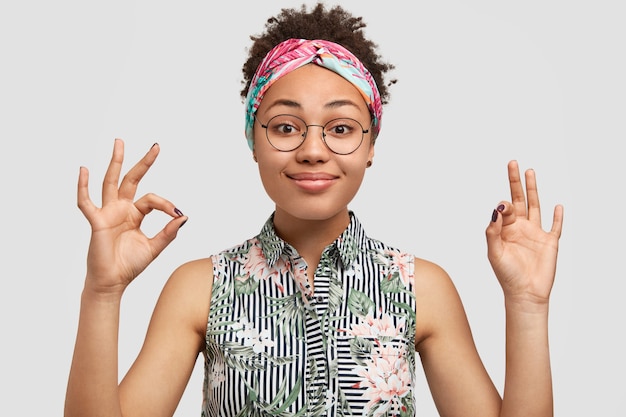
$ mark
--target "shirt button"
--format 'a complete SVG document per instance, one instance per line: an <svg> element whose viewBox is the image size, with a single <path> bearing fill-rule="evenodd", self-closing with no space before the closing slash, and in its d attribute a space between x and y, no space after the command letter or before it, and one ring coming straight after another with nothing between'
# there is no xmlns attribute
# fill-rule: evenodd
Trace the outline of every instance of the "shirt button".
<svg viewBox="0 0 626 417"><path fill-rule="evenodd" d="M322 296L318 296L317 295L316 300L319 303L323 303L324 301L324 297Z"/></svg>

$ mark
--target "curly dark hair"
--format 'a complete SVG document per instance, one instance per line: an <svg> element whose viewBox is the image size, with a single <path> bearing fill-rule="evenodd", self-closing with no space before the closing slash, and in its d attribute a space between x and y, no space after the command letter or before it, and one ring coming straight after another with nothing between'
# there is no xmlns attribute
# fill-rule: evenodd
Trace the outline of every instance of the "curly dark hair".
<svg viewBox="0 0 626 417"><path fill-rule="evenodd" d="M249 36L253 43L248 52L248 58L242 68L243 78L242 83L244 87L241 91L241 97L245 99L250 83L258 66L267 53L275 46L281 42L290 38L321 39L327 40L340 44L352 52L364 65L370 72L376 82L383 105L387 103L390 95L388 87L396 82L395 78L386 84L384 75L395 67L391 64L383 61L377 50L378 45L365 37L363 31L366 26L361 17L356 17L338 5L327 10L323 3L319 1L309 12L304 4L299 9L291 8L283 8L279 14L268 19L265 24L265 31L259 35Z"/></svg>

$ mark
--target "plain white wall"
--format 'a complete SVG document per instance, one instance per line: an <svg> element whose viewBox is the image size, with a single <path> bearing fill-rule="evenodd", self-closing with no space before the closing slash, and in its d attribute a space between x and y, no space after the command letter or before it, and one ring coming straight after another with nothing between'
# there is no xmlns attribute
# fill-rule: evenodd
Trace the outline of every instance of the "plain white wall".
<svg viewBox="0 0 626 417"><path fill-rule="evenodd" d="M498 388L502 389L504 369L503 297L485 256L484 232L495 204L508 197L506 163L512 158L537 171L546 227L550 227L554 204L565 204L565 226L551 312L551 334L556 414L562 416L624 416L624 267L624 176L621 144L625 139L626 82L624 10L620 1L455 1L425 2L348 0L340 3L366 20L368 33L379 45L382 56L397 67L392 75L398 78L384 116L373 167L368 171L362 191L352 205L370 235L440 264L452 275L465 304L479 350ZM0 99L1 263L0 317L2 337L0 415L61 415L77 322L90 228L75 205L75 187L80 164L90 168L93 199L99 201L100 183L116 136L125 139L128 167L157 141L163 149L158 161L141 186L140 194L151 191L169 198L191 218L174 243L132 284L124 298L120 347L120 368L123 375L140 348L153 305L168 275L182 262L208 255L256 234L273 207L264 193L243 136L243 107L239 97L241 68L251 34L260 33L266 18L297 2L120 1L90 2L64 0L5 2L0 6ZM200 361L175 416L199 416L202 373ZM418 416L436 416L425 382L420 379ZM146 224L147 233L157 230L166 219L156 213Z"/></svg>

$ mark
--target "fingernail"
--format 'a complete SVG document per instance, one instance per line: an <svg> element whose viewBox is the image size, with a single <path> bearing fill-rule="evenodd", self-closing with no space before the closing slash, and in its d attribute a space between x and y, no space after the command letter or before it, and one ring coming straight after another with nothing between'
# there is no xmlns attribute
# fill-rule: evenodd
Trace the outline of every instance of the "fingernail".
<svg viewBox="0 0 626 417"><path fill-rule="evenodd" d="M155 142L152 146L151 148L153 148L153 147L158 145L158 142Z"/></svg>
<svg viewBox="0 0 626 417"><path fill-rule="evenodd" d="M183 221L179 227L179 229L183 227L187 221L187 219Z"/></svg>
<svg viewBox="0 0 626 417"><path fill-rule="evenodd" d="M498 211L494 209L492 214L491 219L492 222L496 222L498 217Z"/></svg>
<svg viewBox="0 0 626 417"><path fill-rule="evenodd" d="M499 212L503 212L505 208L505 205L504 204L500 204L497 208L498 213Z"/></svg>
<svg viewBox="0 0 626 417"><path fill-rule="evenodd" d="M178 208L174 208L174 211L175 213L178 217L183 216L182 210L181 212Z"/></svg>

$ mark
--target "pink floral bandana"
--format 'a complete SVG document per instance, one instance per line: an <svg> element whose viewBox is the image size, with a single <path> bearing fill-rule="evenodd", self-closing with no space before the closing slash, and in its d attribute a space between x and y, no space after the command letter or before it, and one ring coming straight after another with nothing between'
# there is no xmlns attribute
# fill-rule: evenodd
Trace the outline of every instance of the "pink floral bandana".
<svg viewBox="0 0 626 417"><path fill-rule="evenodd" d="M289 39L277 45L266 55L256 71L249 88L246 100L246 120L245 133L250 149L253 150L254 145L253 136L254 116L266 92L272 84L283 76L308 63L313 63L333 71L352 83L359 91L363 97L373 118L372 127L374 135L379 134L382 114L382 104L378 89L374 80L370 73L352 53L339 44L324 40Z"/></svg>

